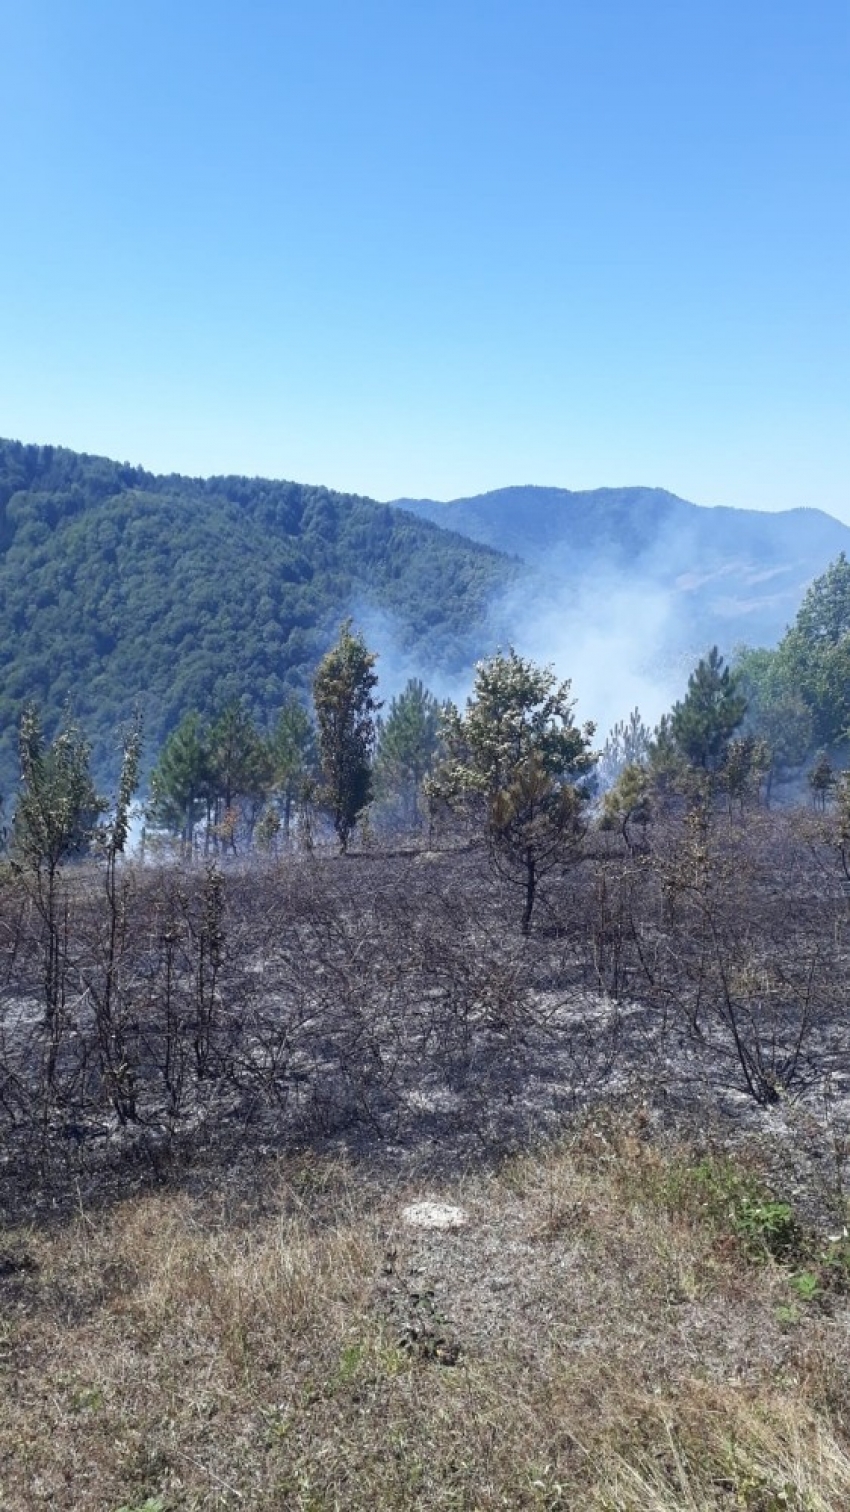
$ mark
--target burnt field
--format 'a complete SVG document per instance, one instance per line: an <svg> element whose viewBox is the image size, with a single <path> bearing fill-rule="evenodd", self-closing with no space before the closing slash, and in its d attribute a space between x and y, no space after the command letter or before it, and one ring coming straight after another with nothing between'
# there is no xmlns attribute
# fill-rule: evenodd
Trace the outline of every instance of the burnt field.
<svg viewBox="0 0 850 1512"><path fill-rule="evenodd" d="M341 1150L385 1164L450 1172L557 1136L586 1110L628 1101L660 1128L719 1129L726 1140L763 1134L778 1158L807 1166L793 1184L811 1207L840 1202L850 1085L845 985L850 961L850 910L839 849L820 817L755 811L742 817L683 815L655 823L641 846L628 850L615 835L588 835L581 853L541 890L534 930L522 936L518 892L493 874L483 849L293 857L272 864L122 866L111 893L93 862L65 869L50 901L25 874L4 876L0 919L0 1197L8 1219L178 1180L191 1171L254 1180L266 1157L304 1149Z"/></svg>
<svg viewBox="0 0 850 1512"><path fill-rule="evenodd" d="M0 1072L0 1502L12 1512L66 1505L98 1512L335 1509L586 1508L593 1512L841 1511L850 1497L847 1007L849 907L828 815L738 816L690 814L657 821L633 850L614 835L588 834L572 864L545 880L530 934L522 934L520 893L492 872L486 851L453 846L422 853L293 856L274 865L66 867L50 893L24 872L3 877Z"/></svg>

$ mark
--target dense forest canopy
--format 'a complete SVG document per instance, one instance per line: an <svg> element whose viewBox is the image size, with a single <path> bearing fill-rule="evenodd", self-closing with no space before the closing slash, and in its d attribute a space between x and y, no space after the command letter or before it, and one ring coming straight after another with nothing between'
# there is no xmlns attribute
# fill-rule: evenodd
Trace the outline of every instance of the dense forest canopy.
<svg viewBox="0 0 850 1512"><path fill-rule="evenodd" d="M115 777L116 728L140 701L145 719L148 764L189 708L221 708L232 698L247 698L258 718L270 721L290 694L305 698L313 673L346 610L380 609L390 615L402 650L415 648L424 665L457 671L488 648L482 625L494 591L513 580L520 569L503 555L382 504L301 484L235 477L200 479L153 475L141 469L59 448L0 441L0 643L0 789L8 791L16 771L16 730L25 701L39 703L47 728L55 727L67 700L91 738L95 772L105 781Z"/></svg>

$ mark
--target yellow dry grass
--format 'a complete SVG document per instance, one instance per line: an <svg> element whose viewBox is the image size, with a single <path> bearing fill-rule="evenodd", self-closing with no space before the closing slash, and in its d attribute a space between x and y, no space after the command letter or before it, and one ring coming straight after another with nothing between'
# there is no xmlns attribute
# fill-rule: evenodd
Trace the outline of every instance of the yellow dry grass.
<svg viewBox="0 0 850 1512"><path fill-rule="evenodd" d="M340 1163L310 1158L269 1167L265 1213L248 1223L185 1193L147 1196L54 1229L3 1235L4 1254L30 1258L32 1269L7 1268L1 1291L0 1507L7 1512L49 1507L85 1512L194 1509L425 1509L573 1508L580 1512L843 1512L850 1507L850 1415L847 1410L848 1306L840 1290L806 1303L793 1292L789 1267L748 1255L723 1223L722 1204L708 1213L694 1195L687 1151L664 1156L640 1138L590 1130L567 1144L438 1187L406 1181L387 1188ZM467 1225L447 1233L406 1228L399 1217L406 1202L435 1195L464 1207Z"/></svg>

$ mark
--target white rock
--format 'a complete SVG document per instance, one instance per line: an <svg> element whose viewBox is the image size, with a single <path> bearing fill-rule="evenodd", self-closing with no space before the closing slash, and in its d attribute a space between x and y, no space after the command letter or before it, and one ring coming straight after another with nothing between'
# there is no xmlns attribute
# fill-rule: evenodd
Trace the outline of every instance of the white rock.
<svg viewBox="0 0 850 1512"><path fill-rule="evenodd" d="M466 1223L468 1217L462 1208L445 1203L427 1200L408 1205L402 1212L402 1221L411 1226L442 1230L457 1229Z"/></svg>

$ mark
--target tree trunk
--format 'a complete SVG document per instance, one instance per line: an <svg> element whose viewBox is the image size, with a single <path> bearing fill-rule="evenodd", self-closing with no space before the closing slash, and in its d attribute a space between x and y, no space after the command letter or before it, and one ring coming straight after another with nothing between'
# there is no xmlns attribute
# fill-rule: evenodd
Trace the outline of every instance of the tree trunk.
<svg viewBox="0 0 850 1512"><path fill-rule="evenodd" d="M529 846L526 850L525 862L526 866L526 874L525 905L522 918L522 932L526 937L530 932L530 925L534 905L537 882L535 856L533 847Z"/></svg>

